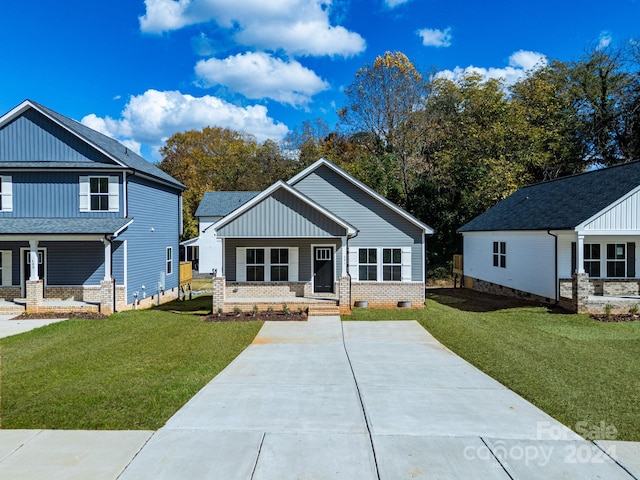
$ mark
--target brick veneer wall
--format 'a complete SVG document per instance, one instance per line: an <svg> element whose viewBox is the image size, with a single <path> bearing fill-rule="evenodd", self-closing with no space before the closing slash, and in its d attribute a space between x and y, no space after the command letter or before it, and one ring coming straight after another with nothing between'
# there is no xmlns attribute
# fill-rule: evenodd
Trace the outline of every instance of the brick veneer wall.
<svg viewBox="0 0 640 480"><path fill-rule="evenodd" d="M382 308L392 308L398 306L398 302L405 301L412 301L412 308L423 308L425 300L425 285L420 282L351 282L351 305L358 301L368 301L369 307Z"/></svg>
<svg viewBox="0 0 640 480"><path fill-rule="evenodd" d="M301 297L305 296L305 286L308 282L257 282L253 283L247 282L228 282L226 290L226 298L257 297Z"/></svg>
<svg viewBox="0 0 640 480"><path fill-rule="evenodd" d="M473 290L496 295L508 296L518 298L525 300L534 301L549 304L555 303L555 299L540 296L529 292L520 291L520 290L486 281L469 277L466 278L471 280Z"/></svg>
<svg viewBox="0 0 640 480"><path fill-rule="evenodd" d="M0 298L10 301L17 298L21 298L22 295L20 287L15 287L0 287Z"/></svg>

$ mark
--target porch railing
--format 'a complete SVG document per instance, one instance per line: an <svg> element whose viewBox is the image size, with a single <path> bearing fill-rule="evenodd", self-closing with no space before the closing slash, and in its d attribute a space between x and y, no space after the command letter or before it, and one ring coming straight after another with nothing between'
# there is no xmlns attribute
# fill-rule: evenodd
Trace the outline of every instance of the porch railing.
<svg viewBox="0 0 640 480"><path fill-rule="evenodd" d="M192 263L189 261L181 261L179 268L179 300L186 300L188 294L189 299L193 298L192 297L192 288L191 286L193 278L192 275Z"/></svg>

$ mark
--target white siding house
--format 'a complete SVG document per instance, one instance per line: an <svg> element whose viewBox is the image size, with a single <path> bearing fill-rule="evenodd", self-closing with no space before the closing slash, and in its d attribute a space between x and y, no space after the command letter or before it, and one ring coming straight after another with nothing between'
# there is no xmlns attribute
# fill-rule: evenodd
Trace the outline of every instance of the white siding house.
<svg viewBox="0 0 640 480"><path fill-rule="evenodd" d="M580 311L601 311L607 303L615 310L623 310L633 303L640 303L640 280L637 275L640 267L640 260L636 254L636 245L640 240L640 162L633 162L522 188L458 230L463 235L464 255L464 273L467 285L479 290L534 298Z"/></svg>

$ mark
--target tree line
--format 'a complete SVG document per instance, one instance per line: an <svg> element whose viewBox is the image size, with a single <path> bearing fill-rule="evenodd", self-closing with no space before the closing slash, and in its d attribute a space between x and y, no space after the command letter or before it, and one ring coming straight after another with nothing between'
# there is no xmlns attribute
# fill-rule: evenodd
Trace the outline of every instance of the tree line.
<svg viewBox="0 0 640 480"><path fill-rule="evenodd" d="M595 48L573 62L553 61L532 69L511 86L470 72L451 79L434 71L422 72L401 52L387 52L359 69L345 93L345 103L338 113L340 122L332 128L319 118L296 127L284 141L258 143L254 137L217 126L173 135L162 149L163 159L159 167L189 187L184 196L185 239L197 236L197 219L192 217L205 190L262 190L278 179L286 179L323 156L437 230L429 243L428 258L431 268L446 268L453 254L462 248L455 230L522 186L619 163L640 160L640 43L630 41L623 49Z"/></svg>

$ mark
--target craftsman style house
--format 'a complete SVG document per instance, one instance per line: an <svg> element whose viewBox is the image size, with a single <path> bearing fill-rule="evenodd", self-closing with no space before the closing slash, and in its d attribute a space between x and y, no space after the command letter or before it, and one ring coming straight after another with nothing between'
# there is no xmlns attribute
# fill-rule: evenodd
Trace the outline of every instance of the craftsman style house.
<svg viewBox="0 0 640 480"><path fill-rule="evenodd" d="M464 245L464 273L467 285L479 290L526 297L559 304L576 311L601 311L607 304L616 310L628 310L630 305L640 303L639 260L635 248L640 239L640 162L633 162L555 180L522 188L461 228Z"/></svg>
<svg viewBox="0 0 640 480"><path fill-rule="evenodd" d="M433 233L432 229L327 160L321 159L286 182L280 181L261 192L209 192L198 209L202 238L211 238L211 260L205 267L217 273L214 279L214 308L224 308L225 303L244 297L252 300L269 297L275 301L293 297L334 299L343 312L358 302L368 302L369 306L397 306L399 302L419 308L424 306L426 236ZM200 240L200 261L202 266L205 245Z"/></svg>
<svg viewBox="0 0 640 480"><path fill-rule="evenodd" d="M0 118L0 298L4 307L17 304L32 311L78 308L83 304L99 306L102 312L108 313L142 304L160 303L178 296L178 239L181 227L181 196L184 186L118 142L28 99Z"/></svg>

